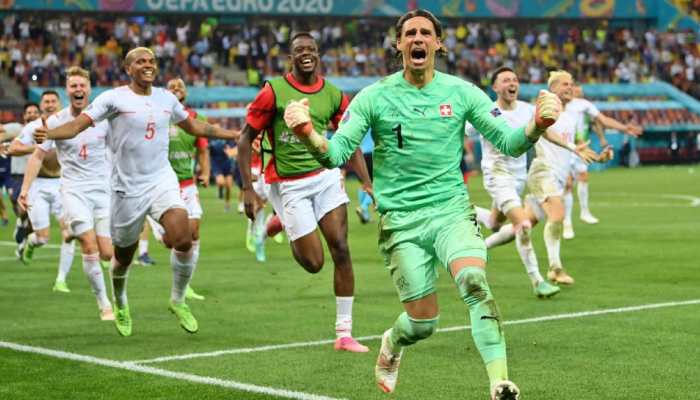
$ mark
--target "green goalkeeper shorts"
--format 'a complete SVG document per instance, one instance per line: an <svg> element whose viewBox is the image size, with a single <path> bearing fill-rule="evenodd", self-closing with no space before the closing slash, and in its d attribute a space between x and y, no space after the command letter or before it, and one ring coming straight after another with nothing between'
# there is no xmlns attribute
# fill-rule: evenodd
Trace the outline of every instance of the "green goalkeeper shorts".
<svg viewBox="0 0 700 400"><path fill-rule="evenodd" d="M473 207L466 196L458 196L446 202L429 206L413 211L389 211L381 216L379 227L379 247L398 293L401 301L406 302L417 300L435 292L435 285L438 275L438 264L449 270L449 264L456 259L466 257L474 257L487 260L486 247L476 219L476 215Z"/></svg>

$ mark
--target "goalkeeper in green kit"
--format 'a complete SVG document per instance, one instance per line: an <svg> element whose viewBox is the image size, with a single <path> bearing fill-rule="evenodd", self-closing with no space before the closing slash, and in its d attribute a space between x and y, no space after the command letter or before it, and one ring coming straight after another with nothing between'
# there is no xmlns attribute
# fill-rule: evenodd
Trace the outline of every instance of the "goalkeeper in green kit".
<svg viewBox="0 0 700 400"><path fill-rule="evenodd" d="M435 54L444 50L440 40L442 29L438 20L427 10L414 10L402 16L396 26L396 47L403 61L403 69L362 90L354 99L343 117L335 135L329 140L314 131L310 121L308 100L293 101L286 107L284 120L322 165L330 168L346 163L370 127L374 141L374 193L381 218L379 224L379 247L405 310L384 334L375 369L376 383L385 392L392 392L396 386L400 359L404 348L430 336L436 329L439 313L435 284L440 264L451 274L463 300L469 309L473 340L483 359L489 377L491 399L519 399L519 388L508 379L505 340L499 312L486 279L486 250L460 170L465 122L469 122L502 153L514 157L526 152L561 112L561 102L552 94L543 90L538 96L535 116L526 126L518 129L511 129L486 94L472 84L434 69Z"/></svg>

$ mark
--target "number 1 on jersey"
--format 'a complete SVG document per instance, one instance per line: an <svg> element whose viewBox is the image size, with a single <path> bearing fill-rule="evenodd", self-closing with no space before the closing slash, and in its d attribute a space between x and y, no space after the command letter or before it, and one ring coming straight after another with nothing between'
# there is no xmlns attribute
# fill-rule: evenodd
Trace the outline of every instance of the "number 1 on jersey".
<svg viewBox="0 0 700 400"><path fill-rule="evenodd" d="M150 140L155 136L155 122L148 122L146 128L146 132L145 139Z"/></svg>
<svg viewBox="0 0 700 400"><path fill-rule="evenodd" d="M401 124L397 124L392 130L395 134L396 132L398 143L398 148L403 148L403 144L402 129Z"/></svg>

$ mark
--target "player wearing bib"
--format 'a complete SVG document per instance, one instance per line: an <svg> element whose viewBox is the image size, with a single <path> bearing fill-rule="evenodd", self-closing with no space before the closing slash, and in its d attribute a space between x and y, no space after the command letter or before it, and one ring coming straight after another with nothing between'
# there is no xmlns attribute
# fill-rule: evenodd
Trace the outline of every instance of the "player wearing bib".
<svg viewBox="0 0 700 400"><path fill-rule="evenodd" d="M266 131L273 153L264 172L264 180L271 185L269 199L288 236L295 259L309 273L318 273L324 265L323 247L317 231L319 227L328 245L334 264L334 289L336 297L336 336L335 349L356 352L368 352L367 348L352 338L352 307L354 299L354 275L347 240L347 204L349 200L341 184L339 168L325 169L287 127L283 118L285 107L291 101L308 97L314 105L313 119L317 130L325 131L329 124L336 126L349 101L338 88L317 74L317 69L320 58L316 42L309 33L301 32L292 37L290 46L292 71L284 76L269 80L249 106L242 138L239 142L239 162L243 185L246 215L251 219L255 219L262 201L254 190L251 174L251 144L262 131ZM369 179L362 155L358 150L354 156L352 162L362 181L369 185Z"/></svg>
<svg viewBox="0 0 700 400"><path fill-rule="evenodd" d="M38 159L38 154L36 150L36 143L33 138L34 129L42 126L42 119L36 119L24 127L20 136L13 141L10 150L13 155L31 154L27 162L27 173L30 164L34 163L38 176L31 186L26 187L26 198L22 202L18 196L20 208L22 203L31 205L28 209L24 209L27 213L34 232L27 236L21 258L25 264L29 264L33 257L34 250L49 242L50 215L54 215L61 227L62 239L57 276L53 287L53 291L66 293L70 291L67 286L65 280L71 268L74 256L74 247L71 236L63 222L59 180L60 174L60 169L55 150L48 152L42 159ZM59 97L55 91L44 91L40 101L43 119L48 117L61 109Z"/></svg>
<svg viewBox="0 0 700 400"><path fill-rule="evenodd" d="M516 157L528 150L548 125L554 122L561 107L554 95L541 91L535 116L525 127L513 129L500 117L491 100L477 87L458 78L434 70L436 52L444 50L440 40L442 29L436 18L427 10L414 10L402 16L396 26L396 46L402 57L404 69L364 89L353 99L331 141L318 134L309 114L315 106L306 99L290 103L285 110L285 122L324 166L331 167L343 164L359 145L367 130L371 128L375 146L373 158L374 193L381 216L379 224L379 247L405 310L384 334L375 370L376 381L381 390L391 393L395 387L403 348L428 337L435 331L439 315L435 285L438 264L442 264L452 276L463 300L469 308L473 338L486 366L490 382L492 399L518 399L519 389L508 378L505 341L499 313L485 275L486 251L460 170L465 122L468 121L504 154Z"/></svg>
<svg viewBox="0 0 700 400"><path fill-rule="evenodd" d="M587 142L589 129L592 125L603 149L602 154L609 158L612 151L608 146L604 131L605 128L615 129L634 137L639 136L642 131L639 126L632 124L623 124L601 113L593 103L583 98L583 89L579 86L574 86L574 98L567 104L566 109L574 114L576 119L576 142ZM565 211L565 217L563 227L563 237L570 240L575 236L572 222L573 198L572 191L574 178L577 183L577 191L580 207L580 218L584 223L595 224L600 221L589 211L589 198L587 165L574 158L572 162L571 173L568 179L564 197Z"/></svg>
<svg viewBox="0 0 700 400"><path fill-rule="evenodd" d="M173 278L169 309L175 314L182 328L191 333L197 332L199 325L185 302L185 293L194 269L192 242L186 207L180 196L179 184L168 160L169 130L171 124L176 124L189 133L198 136L214 136L234 139L238 134L191 118L176 97L165 89L152 87L157 71L157 64L152 50L141 47L128 51L124 64L131 81L129 85L109 90L99 95L75 120L51 130L39 129L35 132L36 140L73 138L94 124L107 120L110 127L107 138L113 164L110 229L114 247L114 256L112 260L112 283L114 296L115 324L120 335L129 336L133 332L126 292L127 275L146 216L150 215L164 227L164 242L170 247Z"/></svg>
<svg viewBox="0 0 700 400"><path fill-rule="evenodd" d="M66 140L56 141L48 140L38 145L25 175L22 193L19 200L27 201L27 188L31 186L38 171L38 162L44 159L48 152L55 149L61 166L60 195L63 206L63 219L71 236L77 237L81 247L83 263L83 270L95 295L102 320L114 320L113 310L109 301L100 263L100 259L107 261L112 258L112 246L109 230L109 211L110 195L107 171L106 146L106 137L109 127L107 122L103 121L94 127L88 128L81 136ZM88 103L91 91L88 71L78 67L71 67L66 72L66 91L70 101L70 107L62 110L45 120L46 127L51 129L69 122L79 115Z"/></svg>
<svg viewBox="0 0 700 400"><path fill-rule="evenodd" d="M193 263L196 267L200 252L200 223L203 212L199 198L199 195L194 177L194 158L196 157L201 170L198 180L206 188L209 183L210 170L208 142L205 137L195 137L188 134L178 126L174 125L170 129L169 156L170 163L178 179L180 187L180 194L187 208L192 239L193 253ZM167 88L184 106L187 95L187 89L183 80L178 78L171 80L167 83ZM199 295L188 285L186 292L186 298L204 300L204 296ZM198 115L193 109L185 108L191 117L206 122L206 117Z"/></svg>

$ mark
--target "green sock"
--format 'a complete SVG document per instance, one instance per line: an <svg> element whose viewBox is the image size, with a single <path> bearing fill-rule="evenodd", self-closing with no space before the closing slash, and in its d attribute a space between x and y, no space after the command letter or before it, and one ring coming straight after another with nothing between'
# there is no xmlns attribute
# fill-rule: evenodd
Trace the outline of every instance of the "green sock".
<svg viewBox="0 0 700 400"><path fill-rule="evenodd" d="M507 379L506 345L501 323L501 317L487 282L484 269L476 267L466 267L461 270L454 279L459 289L462 298L469 308L472 336L475 344L486 366L491 383Z"/></svg>
<svg viewBox="0 0 700 400"><path fill-rule="evenodd" d="M397 354L404 346L408 346L428 337L435 331L439 317L431 319L414 319L408 316L407 312L403 312L396 320L392 328L390 340L392 346L391 351Z"/></svg>

